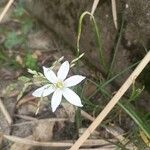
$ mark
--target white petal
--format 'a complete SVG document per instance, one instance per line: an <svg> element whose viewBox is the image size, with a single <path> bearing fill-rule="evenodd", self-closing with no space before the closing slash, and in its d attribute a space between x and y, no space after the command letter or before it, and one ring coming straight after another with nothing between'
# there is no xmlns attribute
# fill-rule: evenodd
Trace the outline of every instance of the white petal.
<svg viewBox="0 0 150 150"><path fill-rule="evenodd" d="M58 90L55 91L52 97L51 103L52 111L54 112L57 108L61 102L62 96L62 91L58 89Z"/></svg>
<svg viewBox="0 0 150 150"><path fill-rule="evenodd" d="M63 91L63 95L67 101L68 101L72 104L80 107L84 106L82 105L80 97L73 91L68 88L65 88Z"/></svg>
<svg viewBox="0 0 150 150"><path fill-rule="evenodd" d="M58 80L54 72L49 68L43 67L44 74L47 79L52 83L56 83Z"/></svg>
<svg viewBox="0 0 150 150"><path fill-rule="evenodd" d="M40 88L39 88L32 93L33 96L38 97L44 97L49 95L53 92L54 92L55 89L54 88L52 85L49 84L44 86Z"/></svg>
<svg viewBox="0 0 150 150"><path fill-rule="evenodd" d="M67 61L65 61L60 67L58 71L57 76L59 80L63 80L67 77L69 70L69 62Z"/></svg>
<svg viewBox="0 0 150 150"><path fill-rule="evenodd" d="M74 86L78 84L83 80L85 79L85 77L80 75L76 75L72 76L65 80L64 83L65 87L69 87Z"/></svg>

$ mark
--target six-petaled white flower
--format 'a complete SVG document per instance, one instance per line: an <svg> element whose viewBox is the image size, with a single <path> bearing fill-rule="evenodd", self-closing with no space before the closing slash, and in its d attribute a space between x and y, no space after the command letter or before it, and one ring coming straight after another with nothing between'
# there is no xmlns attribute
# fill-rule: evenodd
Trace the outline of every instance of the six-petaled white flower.
<svg viewBox="0 0 150 150"><path fill-rule="evenodd" d="M50 83L43 86L39 88L32 93L33 96L38 97L44 97L49 95L52 93L53 93L52 97L51 102L52 111L54 112L57 108L61 102L63 96L68 102L69 102L74 105L81 107L83 106L80 98L75 92L70 89L70 87L74 86L78 84L83 80L85 79L85 77L80 75L74 75L66 79L67 76L70 68L69 63L68 61L65 61L60 67L57 73L57 77L56 75L51 69L44 67L43 66L44 75Z"/></svg>

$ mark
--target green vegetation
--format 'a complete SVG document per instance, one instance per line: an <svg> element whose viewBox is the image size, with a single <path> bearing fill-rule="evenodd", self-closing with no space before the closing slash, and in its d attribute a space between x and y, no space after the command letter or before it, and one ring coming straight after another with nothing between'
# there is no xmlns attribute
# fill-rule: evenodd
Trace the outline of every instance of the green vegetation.
<svg viewBox="0 0 150 150"><path fill-rule="evenodd" d="M123 21L120 28L119 33L118 39L114 48L114 54L110 65L106 65L105 62L105 57L103 54L101 43L100 33L98 27L94 18L89 12L84 12L81 16L79 21L79 25L77 43L77 47L78 55L80 52L79 43L81 34L82 22L82 21L85 16L85 15L89 15L92 19L94 26L96 34L97 41L99 41L99 50L101 51L97 52L100 54L100 64L105 73L106 75L107 73L107 78L103 81L97 82L90 80L88 81L94 83L97 88L97 90L89 97L84 97L84 95L81 95L84 101L85 105L84 105L86 110L96 114L100 112L105 106L101 106L101 103L97 104L94 105L93 100L94 96L99 93L101 96L100 101L106 101L112 97L111 91L107 90L106 86L110 85L111 87L111 83L118 77L130 70L138 64L138 61L127 68L126 68L121 72L115 74L114 76L115 70L113 70L113 66L115 62L116 55L118 48L119 42L120 42L123 29ZM143 149L147 146L143 141L142 138L143 137L139 138L140 133L142 130L144 134L150 141L150 129L149 122L150 120L146 117L149 113L145 113L141 114L139 109L140 108L136 109L136 105L134 105L134 103L140 95L144 89L136 88L135 83L134 83L131 90L130 95L129 97L125 95L125 100L120 100L120 102L118 103L120 111L118 111L118 108L115 108L108 118L109 121L105 120L105 123L109 123L114 120L114 114L117 116L120 116L119 112L122 110L129 116L133 119L134 122L137 127L135 131L133 128L132 135L133 136L130 135L131 142L135 143L137 147L141 148L141 144ZM107 70L105 66L109 66L111 67ZM145 75L147 76L147 72Z"/></svg>
<svg viewBox="0 0 150 150"><path fill-rule="evenodd" d="M76 59L73 60L71 64L75 65L76 62L76 72L80 71L79 70L80 59L85 55L80 53L80 38L82 33L83 23L85 16L89 16L90 17L89 21L92 25L93 30L95 35L94 40L97 46L97 52L95 51L99 57L99 65L106 76L102 80L93 78L92 79L88 78L82 87L75 89L80 96L84 105L83 109L87 112L96 116L101 112L111 98L113 97L114 91L118 90L116 86L116 80L120 77L126 73L133 70L139 62L139 60L133 64L124 69L120 72L116 72L114 68L114 64L116 63L116 55L118 51L118 46L121 40L122 35L124 27L124 19L122 22L119 31L118 29L117 41L114 43L113 54L110 64L106 64L106 59L103 48L102 44L101 33L96 21L96 20L92 14L88 12L84 12L79 19L78 31L77 42L77 52ZM24 94L28 88L34 85L39 85L46 82L43 76L39 72L38 59L33 56L33 52L28 48L27 43L28 34L33 30L34 23L33 20L22 7L22 1L16 5L15 10L11 17L16 21L18 26L17 33L15 30L8 27L1 27L0 33L4 35L5 39L3 43L0 47L0 63L3 65L14 67L14 68L29 69L28 71L33 75L33 78L23 76L17 79L25 85L18 96L17 100L19 100ZM125 133L125 137L128 138L130 143L133 143L140 149L147 147L148 144L144 141L145 137L150 142L150 114L141 108L136 105L137 100L141 100L139 98L144 89L150 90L150 77L150 70L148 65L144 72L141 76L140 80L142 84L142 88L135 82L129 90L111 112L106 120L103 122L102 127L111 124L116 124L122 127L126 132L126 127L123 127L123 121L127 118L123 118L125 117L129 118L133 122L131 131ZM87 83L93 84L97 88L91 95L87 96L84 95L84 91ZM81 110L76 108L76 127L78 131L82 124ZM115 145L117 147L125 147L120 143ZM10 57L8 51L11 51L12 55L11 53ZM19 61L15 58L18 56L19 57ZM113 85L113 90L111 89ZM61 63L60 62L55 63Z"/></svg>
<svg viewBox="0 0 150 150"><path fill-rule="evenodd" d="M19 1L19 3L17 3L11 17L12 20L16 20L13 22L16 23L18 27L19 28L15 29L5 26L1 28L0 33L5 36L5 40L3 46L1 46L0 56L0 60L2 63L6 63L12 67L17 68L23 67L37 70L38 69L37 62L37 58L33 57L32 54L32 53L28 47L26 41L27 43L27 39L28 33L32 30L33 24L33 18L30 17L24 9L22 3L22 1ZM17 53L20 52L19 55L19 64L15 57L17 56L16 53ZM7 52L9 49L12 53L11 56L5 51L6 48ZM11 59L9 58L11 57Z"/></svg>

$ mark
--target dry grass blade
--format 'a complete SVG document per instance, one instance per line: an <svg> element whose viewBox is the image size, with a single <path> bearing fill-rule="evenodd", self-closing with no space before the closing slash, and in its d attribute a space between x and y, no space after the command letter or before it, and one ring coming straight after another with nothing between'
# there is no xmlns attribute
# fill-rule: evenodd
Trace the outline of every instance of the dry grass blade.
<svg viewBox="0 0 150 150"><path fill-rule="evenodd" d="M94 0L91 12L91 13L93 16L96 9L99 2L99 0Z"/></svg>
<svg viewBox="0 0 150 150"><path fill-rule="evenodd" d="M24 138L16 137L17 136L4 135L4 139L5 138L13 142L22 144L36 146L51 147L68 147L72 146L72 143L57 142L39 142L37 141Z"/></svg>
<svg viewBox="0 0 150 150"><path fill-rule="evenodd" d="M106 129L107 131L113 135L118 139L119 139L120 142L124 145L128 143L129 141L129 140L124 138L121 134L118 134L117 126L116 128L115 126L116 130L110 126L109 125Z"/></svg>
<svg viewBox="0 0 150 150"><path fill-rule="evenodd" d="M10 150L20 150L20 146L21 148L21 150L31 150L32 146L30 145L24 145L19 143L15 143L11 145ZM31 135L25 138L29 139L33 139L33 136Z"/></svg>
<svg viewBox="0 0 150 150"><path fill-rule="evenodd" d="M19 123L14 124L11 126L20 126L28 124L33 124L38 123L43 121L56 122L61 122L62 121L63 122L69 120L66 118L50 118L46 119L38 119L40 120L36 119L38 120L27 121Z"/></svg>
<svg viewBox="0 0 150 150"><path fill-rule="evenodd" d="M134 150L132 149L137 150L139 149L134 145L134 144L129 142L129 139L123 137L122 134L118 134L118 129L117 128L118 127L112 128L111 126L108 126L106 130L113 135L118 139L119 139L120 143L124 144L122 145L127 145L125 147L130 150ZM115 128L117 129L115 131Z"/></svg>
<svg viewBox="0 0 150 150"><path fill-rule="evenodd" d="M18 108L22 105L30 101L35 100L35 97L31 96L27 96L23 98L18 101L16 107Z"/></svg>
<svg viewBox="0 0 150 150"><path fill-rule="evenodd" d="M8 2L0 16L0 22L1 22L7 12L11 6L13 4L14 0L9 0L9 2Z"/></svg>
<svg viewBox="0 0 150 150"><path fill-rule="evenodd" d="M118 28L117 20L117 16L116 5L116 0L111 0L112 6L112 12L114 24L116 29Z"/></svg>
<svg viewBox="0 0 150 150"><path fill-rule="evenodd" d="M106 106L93 122L87 129L83 134L75 143L70 149L71 150L78 150L79 148L86 140L90 135L100 124L105 118L108 114L110 112L120 99L127 90L139 75L148 63L149 63L150 59L150 51L149 51L140 63L128 78L118 91Z"/></svg>
<svg viewBox="0 0 150 150"><path fill-rule="evenodd" d="M13 122L11 117L9 113L5 107L0 97L0 108L8 123L11 124Z"/></svg>
<svg viewBox="0 0 150 150"><path fill-rule="evenodd" d="M37 141L24 138L22 138L14 136L7 135L3 135L3 137L13 142L19 143L22 144L36 146L51 147L70 147L74 144L73 143L71 140L58 142L39 142ZM82 145L86 147L95 146L110 145L111 145L110 143L102 139L97 139L92 140L88 140ZM108 141L115 142L116 142L116 140L111 139Z"/></svg>
<svg viewBox="0 0 150 150"><path fill-rule="evenodd" d="M116 148L116 146L115 145L105 146L104 144L104 146L97 148L82 148L78 150L115 150ZM65 149L68 150L70 149Z"/></svg>

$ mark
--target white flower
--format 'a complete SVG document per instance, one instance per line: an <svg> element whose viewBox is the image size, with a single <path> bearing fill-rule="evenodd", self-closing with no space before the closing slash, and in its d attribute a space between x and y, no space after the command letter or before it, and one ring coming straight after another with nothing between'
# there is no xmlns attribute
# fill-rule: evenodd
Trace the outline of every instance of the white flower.
<svg viewBox="0 0 150 150"><path fill-rule="evenodd" d="M69 71L70 66L68 61L65 61L60 67L57 73L57 77L56 75L51 69L44 67L43 66L44 75L48 80L50 83L43 86L39 88L32 93L33 96L38 97L44 97L49 95L52 93L53 93L52 97L51 102L52 111L54 112L57 108L61 102L63 96L68 102L69 102L74 105L81 107L83 106L80 98L75 92L70 89L70 87L74 86L78 84L83 80L85 79L85 77L80 75L75 75L70 77L66 79L67 76Z"/></svg>

